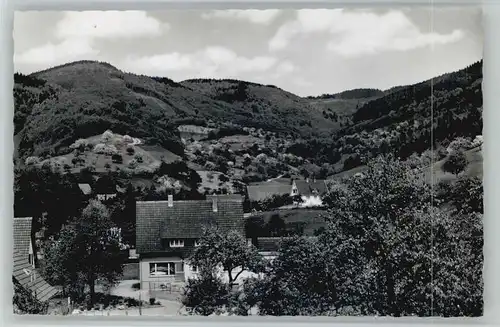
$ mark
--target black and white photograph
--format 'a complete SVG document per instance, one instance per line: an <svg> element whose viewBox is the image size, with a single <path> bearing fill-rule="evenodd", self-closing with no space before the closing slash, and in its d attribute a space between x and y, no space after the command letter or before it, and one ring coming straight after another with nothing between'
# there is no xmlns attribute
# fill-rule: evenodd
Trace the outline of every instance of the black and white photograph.
<svg viewBox="0 0 500 327"><path fill-rule="evenodd" d="M482 9L474 6L352 7L347 8L88 11L16 11L13 19L14 172L12 273L14 314L70 316L292 316L478 317L483 315L483 46Z"/></svg>

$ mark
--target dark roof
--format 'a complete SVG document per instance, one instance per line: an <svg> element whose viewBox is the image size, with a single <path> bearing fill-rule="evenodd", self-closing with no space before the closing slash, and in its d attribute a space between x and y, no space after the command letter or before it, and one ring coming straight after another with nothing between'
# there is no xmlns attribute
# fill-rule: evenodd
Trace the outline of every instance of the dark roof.
<svg viewBox="0 0 500 327"><path fill-rule="evenodd" d="M289 184L268 182L269 183L264 183L257 185L251 185L247 186L247 190L250 201L261 201L271 197L275 195L280 195L289 194L291 191L291 185Z"/></svg>
<svg viewBox="0 0 500 327"><path fill-rule="evenodd" d="M14 250L25 256L27 258L30 251L30 247L32 239L32 217L24 217L22 218L14 218L13 227L13 232Z"/></svg>
<svg viewBox="0 0 500 327"><path fill-rule="evenodd" d="M88 195L91 194L92 190L90 185L88 184L78 184L78 185L80 189L84 195Z"/></svg>
<svg viewBox="0 0 500 327"><path fill-rule="evenodd" d="M162 243L162 239L194 239L202 237L202 228L204 224L214 223L220 228L226 230L236 230L244 234L243 201L242 196L232 195L227 196L222 195L209 197L205 200L187 201L174 201L172 207L168 207L168 201L143 201L137 202L136 215L136 247L138 253L157 252L161 252L166 250ZM212 198L217 198L217 212L213 212L212 202Z"/></svg>
<svg viewBox="0 0 500 327"><path fill-rule="evenodd" d="M14 250L13 253L13 276L19 283L23 288L29 291L36 296L37 300L44 302L56 295L58 291L44 280L41 276L39 272L30 265L26 257L18 251Z"/></svg>
<svg viewBox="0 0 500 327"><path fill-rule="evenodd" d="M327 189L325 180L295 180L295 183L299 192L299 195L309 196L318 194L319 195L326 193Z"/></svg>

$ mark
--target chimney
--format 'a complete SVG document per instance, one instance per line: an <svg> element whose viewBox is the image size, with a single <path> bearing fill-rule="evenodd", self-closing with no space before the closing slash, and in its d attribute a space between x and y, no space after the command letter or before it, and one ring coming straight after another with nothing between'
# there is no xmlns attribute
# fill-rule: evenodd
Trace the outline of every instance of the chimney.
<svg viewBox="0 0 500 327"><path fill-rule="evenodd" d="M174 195L170 194L168 196L168 207L173 207L173 196Z"/></svg>
<svg viewBox="0 0 500 327"><path fill-rule="evenodd" d="M213 212L218 212L218 207L217 203L218 199L217 196L213 196L212 199L212 206Z"/></svg>

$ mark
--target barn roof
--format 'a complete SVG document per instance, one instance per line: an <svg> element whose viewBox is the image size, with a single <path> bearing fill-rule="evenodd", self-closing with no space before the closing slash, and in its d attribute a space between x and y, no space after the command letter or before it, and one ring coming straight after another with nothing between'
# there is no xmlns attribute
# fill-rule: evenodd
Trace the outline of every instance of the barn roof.
<svg viewBox="0 0 500 327"><path fill-rule="evenodd" d="M78 184L78 186L84 195L88 195L91 194L92 190L90 185L88 184Z"/></svg>
<svg viewBox="0 0 500 327"><path fill-rule="evenodd" d="M22 287L27 290L31 292L39 301L44 302L50 299L55 296L59 291L53 287L49 284L43 279L38 271L30 265L26 257L18 251L14 250L13 253L13 276Z"/></svg>
<svg viewBox="0 0 500 327"><path fill-rule="evenodd" d="M244 234L244 225L242 197L235 195L219 196L208 197L207 200L185 201L173 201L173 207L168 207L168 201L143 201L137 202L136 215L136 247L138 253L157 252L165 251L162 245L162 239L187 239L200 238L202 235L202 226L209 224L215 224L220 228L227 230L236 230ZM213 212L213 204L212 199L217 199L217 212Z"/></svg>
<svg viewBox="0 0 500 327"><path fill-rule="evenodd" d="M289 194L291 191L291 185L282 183L277 183L270 182L266 183L262 183L257 185L247 185L247 191L250 201L262 201L276 195L280 195Z"/></svg>
<svg viewBox="0 0 500 327"><path fill-rule="evenodd" d="M32 238L32 217L24 217L20 218L14 218L13 223L13 233L14 249L22 255L23 255L27 258L30 253L30 249Z"/></svg>

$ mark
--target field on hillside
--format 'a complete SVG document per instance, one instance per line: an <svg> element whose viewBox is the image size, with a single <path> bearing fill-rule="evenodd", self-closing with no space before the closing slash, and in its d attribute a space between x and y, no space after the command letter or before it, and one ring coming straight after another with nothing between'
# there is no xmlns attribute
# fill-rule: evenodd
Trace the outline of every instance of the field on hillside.
<svg viewBox="0 0 500 327"><path fill-rule="evenodd" d="M151 172L158 168L162 160L168 163L179 159L180 157L158 146L143 145L139 139L134 139L118 134L110 134L111 136L106 140L101 134L84 139L82 139L74 143L75 150L65 155L54 157L41 161L40 164L47 162L60 167L69 167L69 171L76 174L86 167L92 167L96 172L101 173L120 170L135 172ZM113 154L121 156L122 160L121 163L113 159ZM81 146L76 145L81 143Z"/></svg>
<svg viewBox="0 0 500 327"><path fill-rule="evenodd" d="M201 177L202 181L198 190L200 193L204 193L206 191L210 192L211 191L216 191L220 189L226 189L229 193L233 193L234 191L232 183L227 176L219 172L201 170L196 173ZM220 180L222 176L226 177L227 179L223 181Z"/></svg>
<svg viewBox="0 0 500 327"><path fill-rule="evenodd" d="M481 147L478 147L465 151L466 159L467 157L468 164L464 171L467 176L473 176L481 178L483 177L483 159ZM442 181L453 181L457 176L443 170L443 166L446 160L446 158L434 163L432 169L432 175L431 174L430 169L426 169L424 173L424 178L430 184L432 181L431 177L433 174L433 179L436 184ZM329 179L340 180L347 177L350 177L358 173L361 173L368 168L364 165L330 176Z"/></svg>

